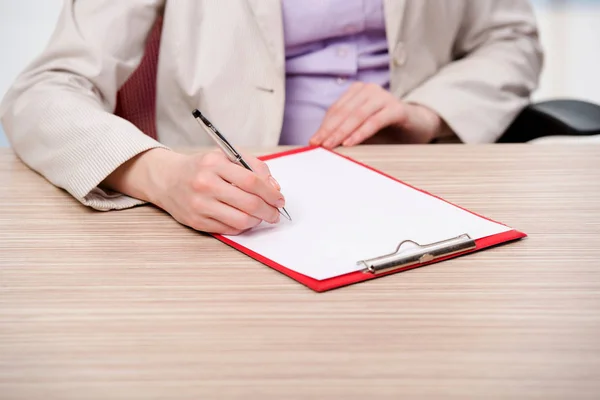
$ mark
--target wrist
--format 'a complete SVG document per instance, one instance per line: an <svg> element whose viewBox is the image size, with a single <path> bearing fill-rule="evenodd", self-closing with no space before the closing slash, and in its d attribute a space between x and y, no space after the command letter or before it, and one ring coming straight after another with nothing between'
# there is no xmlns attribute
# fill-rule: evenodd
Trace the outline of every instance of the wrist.
<svg viewBox="0 0 600 400"><path fill-rule="evenodd" d="M163 209L162 199L169 189L169 185L172 180L172 175L173 171L182 171L176 165L187 156L170 150L160 148L155 150L152 155L144 160L143 171L144 195L150 203L152 203Z"/></svg>
<svg viewBox="0 0 600 400"><path fill-rule="evenodd" d="M407 104L412 109L408 114L414 122L410 123L415 130L421 131L426 142L432 141L436 139L445 138L452 136L452 131L445 121L433 110L425 106L418 104Z"/></svg>
<svg viewBox="0 0 600 400"><path fill-rule="evenodd" d="M169 173L172 169L172 165L183 156L170 150L162 148L154 148L139 154L124 163L105 180L102 185L109 189L159 206L161 195L165 192Z"/></svg>

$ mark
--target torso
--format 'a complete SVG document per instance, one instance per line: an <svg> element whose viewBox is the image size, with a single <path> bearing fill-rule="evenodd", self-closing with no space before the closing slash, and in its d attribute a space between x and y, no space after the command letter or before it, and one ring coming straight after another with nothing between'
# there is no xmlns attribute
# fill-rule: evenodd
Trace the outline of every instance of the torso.
<svg viewBox="0 0 600 400"><path fill-rule="evenodd" d="M282 0L282 12L285 46L286 94L283 127L280 143L286 145L306 144L312 135L318 128L328 108L345 93L354 81L371 82L389 88L389 56L385 25L385 20L382 0L307 0L300 2L296 0Z"/></svg>

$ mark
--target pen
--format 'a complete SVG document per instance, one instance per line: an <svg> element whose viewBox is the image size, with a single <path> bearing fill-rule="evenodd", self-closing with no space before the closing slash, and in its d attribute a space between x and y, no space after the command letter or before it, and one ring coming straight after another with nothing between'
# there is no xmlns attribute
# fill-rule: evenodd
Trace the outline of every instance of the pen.
<svg viewBox="0 0 600 400"><path fill-rule="evenodd" d="M254 172L250 166L227 140L214 126L207 118L203 116L199 110L195 109L192 113L194 117L225 154L229 160L240 165L248 170ZM291 221L291 217L285 208L277 210L285 217Z"/></svg>

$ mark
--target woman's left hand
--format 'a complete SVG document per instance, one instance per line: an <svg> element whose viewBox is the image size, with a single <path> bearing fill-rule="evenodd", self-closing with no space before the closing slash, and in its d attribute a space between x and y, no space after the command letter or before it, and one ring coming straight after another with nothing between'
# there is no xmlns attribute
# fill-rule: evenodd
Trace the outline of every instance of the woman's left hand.
<svg viewBox="0 0 600 400"><path fill-rule="evenodd" d="M361 143L375 135L386 128L393 130L393 141L399 143L429 143L435 138L447 135L448 127L436 113L424 106L402 102L396 98L388 91L376 84L368 84L357 82L352 85L348 91L333 104L327 112L321 125L310 141L311 145L333 148L340 145L351 146Z"/></svg>

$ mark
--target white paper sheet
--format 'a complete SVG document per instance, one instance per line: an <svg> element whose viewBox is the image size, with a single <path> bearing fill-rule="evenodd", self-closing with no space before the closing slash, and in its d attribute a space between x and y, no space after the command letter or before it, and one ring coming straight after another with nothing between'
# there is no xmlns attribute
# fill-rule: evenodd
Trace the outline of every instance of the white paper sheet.
<svg viewBox="0 0 600 400"><path fill-rule="evenodd" d="M282 186L282 192L286 198L286 207L292 218L291 222L282 217L278 225L263 224L239 236L226 236L231 240L289 269L318 280L323 280L359 270L358 261L392 253L403 240L412 240L422 245L452 238L466 233L475 239L511 230L511 228L489 221L434 197L419 191L324 149L315 149L267 161L273 175Z"/></svg>

